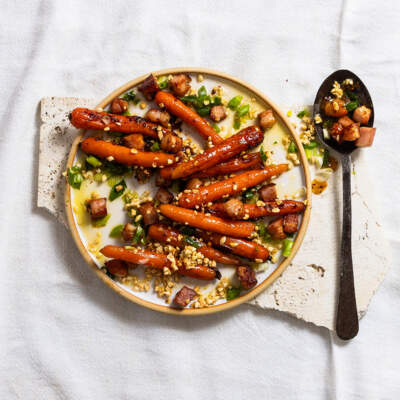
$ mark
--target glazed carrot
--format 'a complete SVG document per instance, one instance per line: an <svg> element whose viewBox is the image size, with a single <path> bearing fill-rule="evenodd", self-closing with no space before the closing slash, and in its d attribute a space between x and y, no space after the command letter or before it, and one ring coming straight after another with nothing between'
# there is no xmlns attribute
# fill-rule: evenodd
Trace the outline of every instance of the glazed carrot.
<svg viewBox="0 0 400 400"><path fill-rule="evenodd" d="M214 216L183 208L168 204L166 204L159 207L162 214L167 217L178 222L194 227L213 232L225 234L235 237L249 237L256 227L250 222L225 220Z"/></svg>
<svg viewBox="0 0 400 400"><path fill-rule="evenodd" d="M142 248L135 248L134 250L128 249L122 246L107 245L100 250L103 255L109 258L117 259L133 263L134 264L151 266L152 267L161 269L165 267L171 268L171 262L165 254L156 253L140 249Z"/></svg>
<svg viewBox="0 0 400 400"><path fill-rule="evenodd" d="M203 178L212 177L229 174L241 171L253 169L257 169L262 168L262 164L260 155L257 151L257 153L250 153L243 156L238 156L227 161L223 162L199 172L192 175L193 178Z"/></svg>
<svg viewBox="0 0 400 400"><path fill-rule="evenodd" d="M164 135L171 132L171 131L137 116L127 116L103 112L99 112L85 108L75 108L70 115L71 122L76 128L83 129L88 129L103 130L112 132L133 133L141 133L154 138L158 138L159 131Z"/></svg>
<svg viewBox="0 0 400 400"><path fill-rule="evenodd" d="M234 254L250 259L262 262L268 259L269 253L267 249L263 246L255 242L250 241L238 238L228 237L220 234L210 233L200 233L199 235L207 242L205 243L211 242L212 245L218 246Z"/></svg>
<svg viewBox="0 0 400 400"><path fill-rule="evenodd" d="M264 134L259 127L254 125L246 128L213 147L208 149L202 153L195 156L192 160L181 162L172 167L173 169L171 176L172 179L176 179L188 176L192 174L214 166L221 162L229 159L243 151L255 146L262 142Z"/></svg>
<svg viewBox="0 0 400 400"><path fill-rule="evenodd" d="M166 267L171 269L172 266L170 261L165 254L151 252L140 248L136 248L133 250L120 246L107 245L99 251L104 255L109 258L126 261L135 264L149 266L155 268L162 269ZM186 269L183 267L178 268L178 272L183 275L184 275L203 280L212 280L218 275L215 269L200 265L190 269Z"/></svg>
<svg viewBox="0 0 400 400"><path fill-rule="evenodd" d="M113 143L91 137L90 137L81 142L81 148L85 153L94 155L103 158L113 157L116 162L127 165L136 165L146 167L157 167L164 166L171 164L175 161L174 155L161 152L145 152L137 151L134 153L127 147L113 144Z"/></svg>
<svg viewBox="0 0 400 400"><path fill-rule="evenodd" d="M212 280L216 278L217 276L217 270L211 268L206 266L200 265L194 267L189 269L185 269L184 267L180 267L178 270L179 273L183 275L187 276L201 280Z"/></svg>
<svg viewBox="0 0 400 400"><path fill-rule="evenodd" d="M149 227L148 233L149 237L158 242L181 248L188 244L185 241L184 235L177 230L168 226L159 224L154 224ZM233 257L223 253L211 247L208 247L200 242L198 243L202 246L196 249L199 252L209 259L210 259L223 264L234 265L239 265L239 260Z"/></svg>
<svg viewBox="0 0 400 400"><path fill-rule="evenodd" d="M170 93L162 91L158 91L155 97L155 101L160 107L164 107L171 113L178 117L183 121L188 124L194 127L204 139L208 140L209 136L213 144L217 144L222 142L223 140L218 134L207 122L207 121L200 116L193 110L187 106Z"/></svg>
<svg viewBox="0 0 400 400"><path fill-rule="evenodd" d="M213 184L206 186L201 186L197 189L182 193L179 198L178 203L180 207L193 208L202 204L206 204L227 196L235 195L249 188L257 185L274 176L276 176L286 171L288 168L288 164L280 164L272 166L267 166L261 170L255 170L244 172L226 180L219 181Z"/></svg>
<svg viewBox="0 0 400 400"><path fill-rule="evenodd" d="M284 200L280 201L275 201L265 202L265 206L258 206L255 204L243 204L245 212L245 215L248 215L250 219L263 217L268 216L278 216L290 214L296 214L302 212L305 208L305 204L302 202L290 200ZM222 218L227 218L224 206L224 203L216 203L207 208L214 214Z"/></svg>

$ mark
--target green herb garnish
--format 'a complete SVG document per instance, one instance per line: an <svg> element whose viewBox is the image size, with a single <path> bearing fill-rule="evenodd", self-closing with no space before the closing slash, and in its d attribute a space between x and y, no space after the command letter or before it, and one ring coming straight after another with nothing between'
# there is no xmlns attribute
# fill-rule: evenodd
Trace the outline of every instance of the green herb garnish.
<svg viewBox="0 0 400 400"><path fill-rule="evenodd" d="M142 245L146 244L145 231L141 225L137 225L136 233L135 234L133 240L134 243L137 244L141 243Z"/></svg>
<svg viewBox="0 0 400 400"><path fill-rule="evenodd" d="M121 180L113 186L110 192L109 196L109 200L112 201L121 196L124 192L127 187L126 182L123 180Z"/></svg>
<svg viewBox="0 0 400 400"><path fill-rule="evenodd" d="M239 105L241 102L243 98L244 97L239 95L232 98L228 103L228 107L232 110L236 110Z"/></svg>
<svg viewBox="0 0 400 400"><path fill-rule="evenodd" d="M240 129L241 125L241 121L239 117L238 119L235 115L233 126L235 130L236 130Z"/></svg>
<svg viewBox="0 0 400 400"><path fill-rule="evenodd" d="M122 96L122 100L123 99L127 101L132 101L135 105L139 103L140 101L140 100L137 96L134 90L132 90L127 92Z"/></svg>
<svg viewBox="0 0 400 400"><path fill-rule="evenodd" d="M160 150L160 146L159 142L154 142L150 148L151 151L154 152L158 151Z"/></svg>
<svg viewBox="0 0 400 400"><path fill-rule="evenodd" d="M113 227L113 228L110 232L109 237L114 238L120 238L122 236L122 232L124 228L124 225L120 224Z"/></svg>
<svg viewBox="0 0 400 400"><path fill-rule="evenodd" d="M301 119L306 116L309 116L309 111L306 109L305 109L301 111L297 114L297 117Z"/></svg>
<svg viewBox="0 0 400 400"><path fill-rule="evenodd" d="M203 244L193 238L189 236L185 236L184 239L186 243L196 248L197 249L203 246Z"/></svg>
<svg viewBox="0 0 400 400"><path fill-rule="evenodd" d="M317 147L317 143L316 141L312 141L308 144L303 144L303 147L306 149L313 149Z"/></svg>
<svg viewBox="0 0 400 400"><path fill-rule="evenodd" d="M111 216L111 214L107 214L107 215L101 218L94 220L92 220L92 226L98 228L106 226L107 223Z"/></svg>
<svg viewBox="0 0 400 400"><path fill-rule="evenodd" d="M168 77L166 76L161 76L157 78L158 85L160 89L164 89L168 87Z"/></svg>
<svg viewBox="0 0 400 400"><path fill-rule="evenodd" d="M249 104L245 104L238 107L236 113L237 117L241 118L249 113L250 108Z"/></svg>
<svg viewBox="0 0 400 400"><path fill-rule="evenodd" d="M323 155L323 159L322 168L328 168L330 165L330 155L328 150L326 149L324 149Z"/></svg>
<svg viewBox="0 0 400 400"><path fill-rule="evenodd" d="M298 152L298 150L296 144L293 142L291 142L288 147L288 153L294 153Z"/></svg>
<svg viewBox="0 0 400 400"><path fill-rule="evenodd" d="M348 112L351 112L355 110L358 106L358 101L350 101L350 102L346 104L346 108Z"/></svg>
<svg viewBox="0 0 400 400"><path fill-rule="evenodd" d="M216 123L212 124L213 129L218 133L222 132L221 131L220 127L216 124L214 124Z"/></svg>
<svg viewBox="0 0 400 400"><path fill-rule="evenodd" d="M260 155L261 159L264 164L267 162L267 156L264 150L264 145L262 144L260 148Z"/></svg>
<svg viewBox="0 0 400 400"><path fill-rule="evenodd" d="M197 95L192 95L181 97L180 100L193 106L197 113L201 116L206 116L210 114L211 107L215 105L221 105L221 98L217 96L212 96L207 94L207 90L205 86L201 86L198 91Z"/></svg>
<svg viewBox="0 0 400 400"><path fill-rule="evenodd" d="M293 245L293 240L287 238L283 240L283 243L282 254L284 257L288 257L290 256Z"/></svg>
<svg viewBox="0 0 400 400"><path fill-rule="evenodd" d="M240 296L241 290L241 288L232 287L232 288L227 289L226 296L226 300L229 301L230 301Z"/></svg>
<svg viewBox="0 0 400 400"><path fill-rule="evenodd" d="M68 183L75 189L80 189L82 183L84 179L82 174L81 173L81 167L75 166L74 166L68 169Z"/></svg>
<svg viewBox="0 0 400 400"><path fill-rule="evenodd" d="M94 156L93 155L89 155L86 159L86 163L95 168L97 168L101 166L102 164L102 162Z"/></svg>

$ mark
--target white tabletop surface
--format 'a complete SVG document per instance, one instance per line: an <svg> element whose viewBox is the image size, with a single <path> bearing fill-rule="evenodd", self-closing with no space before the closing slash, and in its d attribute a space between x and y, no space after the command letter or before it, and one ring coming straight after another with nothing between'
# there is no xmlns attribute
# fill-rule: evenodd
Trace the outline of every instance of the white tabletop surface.
<svg viewBox="0 0 400 400"><path fill-rule="evenodd" d="M396 1L235 1L38 1L14 2L2 0L0 6L0 91L4 99L0 112L0 239L0 399L262 399L398 399L400 395L400 243L399 235L400 172L400 3ZM279 104L311 103L321 80L335 69L347 68L359 74L370 90L375 104L377 135L374 147L367 150L372 169L371 187L375 187L394 261L388 276L371 303L368 314L361 320L359 336L349 343L341 343L327 331L279 313L259 310L247 305L219 314L195 318L182 318L159 314L132 304L107 288L85 265L67 230L46 213L35 207L38 151L39 99L51 95L101 98L124 82L149 71L174 66L203 66L228 72L257 86Z"/></svg>

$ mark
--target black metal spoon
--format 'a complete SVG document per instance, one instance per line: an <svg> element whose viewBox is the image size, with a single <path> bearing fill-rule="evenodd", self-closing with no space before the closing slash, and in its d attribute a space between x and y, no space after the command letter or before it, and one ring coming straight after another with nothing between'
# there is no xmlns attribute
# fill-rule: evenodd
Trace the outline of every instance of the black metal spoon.
<svg viewBox="0 0 400 400"><path fill-rule="evenodd" d="M354 338L357 334L359 329L357 309L355 294L352 256L351 233L352 212L351 209L351 153L357 148L354 142L344 141L341 145L334 138L324 139L323 126L320 124L315 124L315 129L319 139L323 143L329 148L335 150L341 154L341 159L343 182L343 209L342 236L340 258L340 275L338 305L336 321L336 330L338 337L344 340L348 340ZM341 83L346 79L352 79L355 87L354 93L358 98L360 105L364 105L372 110L368 125L372 127L374 119L374 111L372 101L369 93L366 87L357 75L347 70L338 70L327 77L318 90L314 103L313 118L319 113L324 120L322 104L325 98L329 95L335 81Z"/></svg>

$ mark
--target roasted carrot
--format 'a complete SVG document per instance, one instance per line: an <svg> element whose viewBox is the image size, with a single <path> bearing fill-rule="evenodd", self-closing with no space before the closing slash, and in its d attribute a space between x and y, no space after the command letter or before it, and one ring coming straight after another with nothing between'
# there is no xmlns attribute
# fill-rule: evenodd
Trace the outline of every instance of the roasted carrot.
<svg viewBox="0 0 400 400"><path fill-rule="evenodd" d="M201 280L212 280L216 278L217 276L217 270L211 268L206 266L200 265L194 267L189 269L185 269L184 267L180 267L178 270L179 273L183 275L187 276Z"/></svg>
<svg viewBox="0 0 400 400"><path fill-rule="evenodd" d="M140 248L130 249L126 249L125 247L108 245L103 248L100 251L103 255L109 258L126 261L135 264L149 266L155 268L162 269L166 267L170 269L172 268L171 262L165 254L151 252ZM177 272L184 275L203 280L212 280L218 275L215 269L200 265L190 269L186 269L183 267L178 268Z"/></svg>
<svg viewBox="0 0 400 400"><path fill-rule="evenodd" d="M140 133L157 139L160 131L164 135L171 132L170 130L166 129L161 126L148 121L138 116L127 116L103 112L99 112L85 108L75 108L70 115L71 122L76 128L83 129L91 129L108 131L112 132L133 133Z"/></svg>
<svg viewBox="0 0 400 400"><path fill-rule="evenodd" d="M171 262L165 254L156 253L140 249L142 248L128 249L122 246L107 245L100 250L101 253L108 258L117 259L133 263L134 264L151 266L152 267L161 269L165 267L171 268Z"/></svg>
<svg viewBox="0 0 400 400"><path fill-rule="evenodd" d="M107 158L111 156L116 162L127 165L136 165L146 167L157 167L164 166L171 164L175 161L174 155L161 152L144 152L138 151L132 152L132 150L127 147L113 144L113 143L91 137L90 137L81 142L81 148L85 153L94 155L103 158Z"/></svg>
<svg viewBox="0 0 400 400"><path fill-rule="evenodd" d="M262 262L268 259L269 253L267 249L263 246L255 242L250 241L238 238L231 237L220 234L210 233L205 232L203 233L199 233L200 237L207 243L210 243L223 249L227 250L232 253L246 258Z"/></svg>
<svg viewBox="0 0 400 400"><path fill-rule="evenodd" d="M193 174L192 177L199 178L203 178L219 176L252 169L257 169L262 168L262 164L260 155L257 151L257 153L250 153L243 156L238 156L227 161L218 164L214 166Z"/></svg>
<svg viewBox="0 0 400 400"><path fill-rule="evenodd" d="M251 126L244 129L220 143L196 156L191 160L180 162L171 168L173 168L171 176L172 179L182 178L211 167L221 162L229 159L243 151L255 146L262 142L263 138L263 133L258 126Z"/></svg>
<svg viewBox="0 0 400 400"><path fill-rule="evenodd" d="M268 216L277 216L291 214L296 214L302 212L305 208L305 204L302 202L290 200L284 200L280 201L275 201L265 202L265 206L258 206L255 204L243 204L244 210L244 215L248 215L250 219L263 217ZM224 207L224 203L216 203L207 208L214 214L222 218L228 218Z"/></svg>
<svg viewBox="0 0 400 400"><path fill-rule="evenodd" d="M177 230L168 226L159 224L154 224L149 227L148 234L155 241L173 246L182 248L187 244L183 235ZM199 252L209 259L210 259L223 264L234 265L238 265L239 261L238 259L223 253L211 247L205 245L199 242L200 247L196 249Z"/></svg>
<svg viewBox="0 0 400 400"><path fill-rule="evenodd" d="M279 164L272 166L267 166L261 170L255 170L244 172L226 180L219 181L213 184L206 186L201 186L195 190L185 192L180 195L178 203L181 207L190 208L194 208L202 204L206 204L227 196L231 196L240 193L249 188L257 185L272 177L280 174L286 171L288 168L288 164Z"/></svg>
<svg viewBox="0 0 400 400"><path fill-rule="evenodd" d="M225 234L235 237L249 237L256 227L250 222L225 220L214 216L183 208L168 204L166 204L159 207L162 214L167 217L178 222L208 231Z"/></svg>
<svg viewBox="0 0 400 400"><path fill-rule="evenodd" d="M223 140L218 134L207 122L207 121L200 116L193 110L187 106L170 93L162 91L158 91L155 97L155 101L160 107L164 107L171 113L178 117L183 121L188 124L194 127L204 139L208 140L209 136L213 144L217 144L222 142Z"/></svg>

